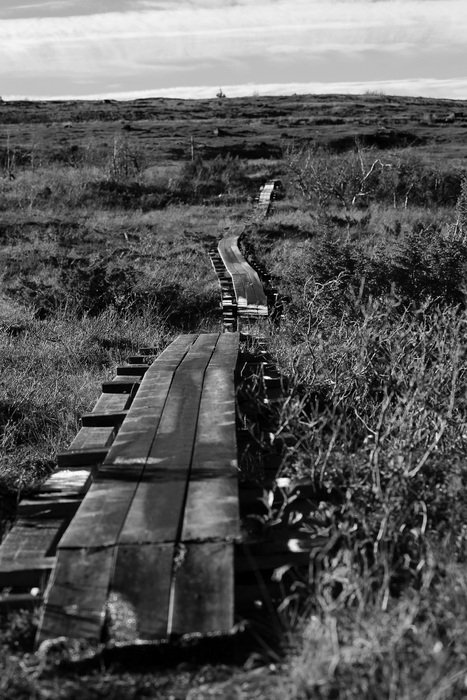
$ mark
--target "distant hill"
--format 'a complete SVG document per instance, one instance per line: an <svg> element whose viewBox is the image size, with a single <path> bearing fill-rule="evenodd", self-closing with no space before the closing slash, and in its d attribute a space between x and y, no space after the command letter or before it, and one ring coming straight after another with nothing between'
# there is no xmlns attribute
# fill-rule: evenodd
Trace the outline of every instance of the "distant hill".
<svg viewBox="0 0 467 700"><path fill-rule="evenodd" d="M303 95L194 100L156 98L121 102L113 100L87 101L24 101L0 102L0 124L16 146L29 146L34 142L49 149L50 158L62 160L66 151L85 142L110 140L121 131L140 143L149 159L184 159L190 152L189 144L192 138L196 152L208 158L226 152L246 158L276 158L289 143L327 147L335 153L355 148L355 138L364 146L386 149L414 147L431 157L467 158L467 101L387 96L382 94L360 95Z"/></svg>

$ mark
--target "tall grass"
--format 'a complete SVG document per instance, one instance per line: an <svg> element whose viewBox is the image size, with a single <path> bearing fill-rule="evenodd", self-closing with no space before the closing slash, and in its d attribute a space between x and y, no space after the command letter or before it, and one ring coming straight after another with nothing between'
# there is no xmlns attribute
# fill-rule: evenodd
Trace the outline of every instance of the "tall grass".
<svg viewBox="0 0 467 700"><path fill-rule="evenodd" d="M22 490L41 480L54 466L56 452L65 448L77 432L79 415L90 409L100 393L100 383L113 375L115 366L130 354L137 352L139 346L152 346L162 349L171 335L163 323L156 325L153 319L143 313L138 315L123 315L110 308L92 318L87 315L79 319L65 311L43 320L28 317L24 320L12 318L0 325L0 363L2 370L0 377L1 398L0 403L0 443L1 447L0 490L16 492L19 496Z"/></svg>
<svg viewBox="0 0 467 700"><path fill-rule="evenodd" d="M277 287L287 301L280 328L273 328L268 342L285 378L282 398L275 404L276 444L282 446L283 457L280 475L292 480L279 499L291 536L308 539L311 551L308 571L298 573L294 592L283 604L284 619L292 621L298 637L293 637L287 674L287 698L464 698L467 673L464 643L466 588L463 581L467 503L465 492L467 445L467 381L465 281L467 254L463 237L456 234L454 208L436 211L429 222L420 208L394 209L375 199L363 223L355 215L342 226L317 212L298 213L284 201L280 212L251 232L257 253L274 274ZM401 225L382 234L373 230L375 213ZM307 483L307 503L295 505L294 483Z"/></svg>

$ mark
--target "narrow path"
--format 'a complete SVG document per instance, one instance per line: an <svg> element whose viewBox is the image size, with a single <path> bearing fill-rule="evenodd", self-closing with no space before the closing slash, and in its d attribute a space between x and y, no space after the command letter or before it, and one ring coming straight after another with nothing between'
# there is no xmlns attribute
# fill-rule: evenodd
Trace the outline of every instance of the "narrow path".
<svg viewBox="0 0 467 700"><path fill-rule="evenodd" d="M253 220L258 220L268 215L273 200L277 191L283 189L279 180L273 180L266 183L261 189L253 214L248 216L241 224L235 226L236 231L229 233L220 240L216 251L210 252L212 262L217 275L221 289L224 324L227 330L239 329L239 321L269 316L268 300L258 272L247 261L241 252L239 246L248 224Z"/></svg>
<svg viewBox="0 0 467 700"><path fill-rule="evenodd" d="M119 643L170 638L190 634L229 634L235 626L235 543L240 543L235 392L234 377L239 345L239 333L181 335L154 360L151 349L143 349L118 370L112 381L103 383L103 392L92 412L82 417L83 426L67 451L58 455L58 469L35 495L20 502L17 521L0 546L0 604L7 607L42 606L37 643L61 636ZM237 236L227 236L219 243L219 253L233 284L238 318L266 317L267 301L259 277L240 253ZM267 212L275 183L263 187L258 206L262 216Z"/></svg>

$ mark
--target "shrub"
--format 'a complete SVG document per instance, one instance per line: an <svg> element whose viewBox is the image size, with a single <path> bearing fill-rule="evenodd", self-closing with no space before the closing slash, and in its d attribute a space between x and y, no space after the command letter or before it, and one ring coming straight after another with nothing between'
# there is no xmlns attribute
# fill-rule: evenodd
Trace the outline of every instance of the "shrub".
<svg viewBox="0 0 467 700"><path fill-rule="evenodd" d="M174 196L184 203L201 203L206 199L225 194L246 193L248 181L240 160L228 154L224 156L220 155L211 160L204 160L198 156L184 165L177 180L174 184L173 191Z"/></svg>
<svg viewBox="0 0 467 700"><path fill-rule="evenodd" d="M353 152L336 155L319 149L311 150L289 150L287 164L292 182L298 192L309 202L322 208L337 204L349 211L356 206L365 205L372 201L379 202L396 207L406 207L410 204L418 206L451 206L455 204L461 189L462 173L450 170L444 171L425 162L416 155L401 153L385 154L384 160L378 157L378 152L370 149L361 149L357 141Z"/></svg>

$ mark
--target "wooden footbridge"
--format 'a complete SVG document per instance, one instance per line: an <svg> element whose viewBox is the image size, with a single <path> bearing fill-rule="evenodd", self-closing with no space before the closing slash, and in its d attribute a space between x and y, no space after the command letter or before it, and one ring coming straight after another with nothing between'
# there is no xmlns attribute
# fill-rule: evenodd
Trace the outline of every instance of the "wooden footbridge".
<svg viewBox="0 0 467 700"><path fill-rule="evenodd" d="M91 413L82 416L82 427L69 449L58 455L58 468L35 494L20 502L15 523L0 546L0 601L3 606L41 607L37 643L61 636L119 643L161 639L188 634L231 633L235 620L235 545L242 539L238 495L235 376L240 334L233 332L181 335L156 358L153 349L147 347L117 370L115 377L102 385L102 393ZM237 243L241 232L224 236L213 259L221 287L225 329L232 332L243 319L265 317L268 312L267 300L258 275L244 259ZM266 183L254 213L259 216L267 214L276 184Z"/></svg>

